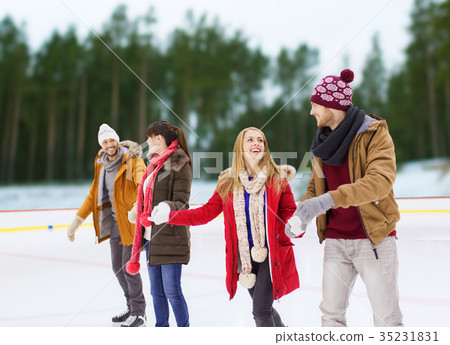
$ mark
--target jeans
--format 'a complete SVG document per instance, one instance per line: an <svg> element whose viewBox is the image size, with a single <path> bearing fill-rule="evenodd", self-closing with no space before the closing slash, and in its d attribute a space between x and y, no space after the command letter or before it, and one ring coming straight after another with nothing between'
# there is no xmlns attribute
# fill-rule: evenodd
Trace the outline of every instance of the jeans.
<svg viewBox="0 0 450 345"><path fill-rule="evenodd" d="M322 314L322 326L326 327L341 326L346 326L346 310L349 304L349 297L359 273L366 287L373 314L374 325L388 327L403 326L402 315L399 305L399 295L397 282L398 278L398 261L395 237L389 236L375 246L378 258L377 260L370 239L355 239L351 240L339 239L326 239L323 268L323 280L322 284L323 300L320 306Z"/></svg>
<svg viewBox="0 0 450 345"><path fill-rule="evenodd" d="M273 287L270 275L269 264L269 260L267 257L263 263L257 263L252 260L252 271L256 276L256 282L254 287L248 290L253 302L253 309L252 311L256 327L284 327L284 325L279 314L273 307Z"/></svg>
<svg viewBox="0 0 450 345"><path fill-rule="evenodd" d="M126 246L122 245L119 230L117 224L115 224L112 230L110 240L112 267L126 298L127 306L133 316L141 316L145 315L146 304L143 292L142 282L140 274L132 275L127 272L125 266L131 257L132 246Z"/></svg>
<svg viewBox="0 0 450 345"><path fill-rule="evenodd" d="M182 292L181 285L182 264L168 264L166 265L148 266L148 270L155 313L156 321L155 327L169 327L169 311L168 300L170 302L178 327L189 327L189 314L187 304ZM148 243L146 247L147 261L149 257Z"/></svg>

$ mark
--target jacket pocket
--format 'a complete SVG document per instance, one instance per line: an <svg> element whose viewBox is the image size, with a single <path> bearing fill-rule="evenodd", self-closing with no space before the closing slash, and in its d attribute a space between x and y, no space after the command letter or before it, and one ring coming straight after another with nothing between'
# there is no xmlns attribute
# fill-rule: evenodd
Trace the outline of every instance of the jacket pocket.
<svg viewBox="0 0 450 345"><path fill-rule="evenodd" d="M162 244L166 244L179 245L183 243L183 237L177 234L173 234L161 233L163 234L158 234L158 238L159 240Z"/></svg>
<svg viewBox="0 0 450 345"><path fill-rule="evenodd" d="M190 235L189 228L185 226L181 226L166 224L164 224L154 229L156 234L157 242L160 242L161 244L176 245L188 245L190 240Z"/></svg>
<svg viewBox="0 0 450 345"><path fill-rule="evenodd" d="M290 274L292 273L292 265L296 266L295 265L295 259L293 251L293 245L294 244L290 243L285 245L280 245L278 249L279 250L278 261L279 262L275 262L275 266L277 263L282 267L280 267L283 273L283 275Z"/></svg>
<svg viewBox="0 0 450 345"><path fill-rule="evenodd" d="M389 197L386 198L378 201L372 202L373 209L381 216L383 220L384 220L389 224L397 220L398 218L398 207L395 201L396 200L390 200Z"/></svg>
<svg viewBox="0 0 450 345"><path fill-rule="evenodd" d="M294 244L289 242L284 244L279 244L278 249L279 249L280 259L281 260L283 259L291 253L293 253L293 248Z"/></svg>

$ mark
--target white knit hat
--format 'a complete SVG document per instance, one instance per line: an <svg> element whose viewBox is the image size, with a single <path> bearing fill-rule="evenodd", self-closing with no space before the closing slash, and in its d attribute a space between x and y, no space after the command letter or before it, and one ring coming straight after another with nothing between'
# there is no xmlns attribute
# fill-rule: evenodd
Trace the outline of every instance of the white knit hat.
<svg viewBox="0 0 450 345"><path fill-rule="evenodd" d="M98 136L98 141L100 145L101 146L104 140L109 139L113 139L117 141L117 142L121 142L120 141L119 137L115 130L110 127L110 126L106 124L102 124L99 129Z"/></svg>

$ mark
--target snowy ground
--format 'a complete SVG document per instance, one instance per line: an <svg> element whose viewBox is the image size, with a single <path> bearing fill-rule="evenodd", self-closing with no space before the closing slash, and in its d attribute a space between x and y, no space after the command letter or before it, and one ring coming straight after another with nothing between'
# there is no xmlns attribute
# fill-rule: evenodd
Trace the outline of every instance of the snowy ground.
<svg viewBox="0 0 450 345"><path fill-rule="evenodd" d="M124 303L119 286L110 268L110 254L108 242L94 245L93 227L87 225L78 230L74 244L67 240L65 228L74 215L75 210L58 211L10 212L0 212L0 227L52 225L54 229L0 232L0 276L2 280L0 287L0 326L110 326L110 317L124 308ZM400 275L399 279L401 303L405 324L409 326L450 326L450 299L448 295L450 284L450 272L444 267L450 260L450 198L435 199L399 199L403 217L398 225L399 241ZM225 288L223 218L219 217L207 225L192 228L192 258L190 264L184 267L182 282L190 313L192 326L253 326L250 299L244 288L240 287L235 298L230 302ZM274 303L287 325L306 327L320 326L320 315L318 307L321 300L321 281L323 246L319 245L314 229L309 229L305 237L295 241L295 252L302 288ZM348 313L348 323L352 326L372 326L370 307L362 282L358 279L353 292ZM150 325L154 324L148 278L145 266L142 260L142 274L147 302L147 313Z"/></svg>
<svg viewBox="0 0 450 345"><path fill-rule="evenodd" d="M41 209L41 211L14 212L0 211L0 326L83 326L87 327L110 326L110 317L125 308L120 288L111 270L109 242L95 245L90 217L78 232L74 243L68 242L65 230L88 191L89 184L67 186L13 186L0 188L0 210ZM398 225L400 272L399 280L402 312L406 326L450 327L450 271L445 267L450 260L450 198L398 199L403 218ZM244 288L239 287L235 298L230 302L225 287L223 221L220 217L207 225L191 228L192 238L191 262L184 268L182 282L190 313L191 325L195 327L253 326L250 299ZM295 253L302 287L274 304L288 326L308 327L320 326L321 283L323 246L319 245L314 229L309 229L304 238L295 242ZM404 166L399 172L395 188L397 196L450 196L450 174L438 160ZM373 325L370 307L362 282L359 278L353 291L348 312L348 325L357 327ZM193 204L205 202L213 192L215 183L194 183L190 200ZM147 314L150 326L154 324L147 272L142 257L141 268L147 302ZM292 184L298 200L301 188L302 181L297 179ZM74 209L42 211L42 209L69 208ZM176 325L172 316L171 325Z"/></svg>

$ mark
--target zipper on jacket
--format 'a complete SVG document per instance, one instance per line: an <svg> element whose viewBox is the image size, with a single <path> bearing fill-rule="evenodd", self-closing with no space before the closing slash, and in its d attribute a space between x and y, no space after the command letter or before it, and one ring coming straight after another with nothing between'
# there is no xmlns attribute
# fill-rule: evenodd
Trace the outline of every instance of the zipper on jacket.
<svg viewBox="0 0 450 345"><path fill-rule="evenodd" d="M361 215L359 206L356 206L357 211L364 231L366 236L369 240L372 246L376 260L378 260L378 256L377 251L373 242L369 236ZM353 174L352 183L355 183L355 168L354 155L356 144L356 143L363 132L359 134L358 135L353 145L352 150L352 164Z"/></svg>
<svg viewBox="0 0 450 345"><path fill-rule="evenodd" d="M278 293L277 274L272 272L272 267L270 253L270 244L268 236L268 215L267 208L268 210L267 194L267 190L266 188L265 203L265 236L268 246L268 256L267 258L268 260L270 277L273 285L273 288L275 292L275 300L279 302ZM277 245L275 241L274 250L274 264L276 264L275 261L276 256L277 252Z"/></svg>

